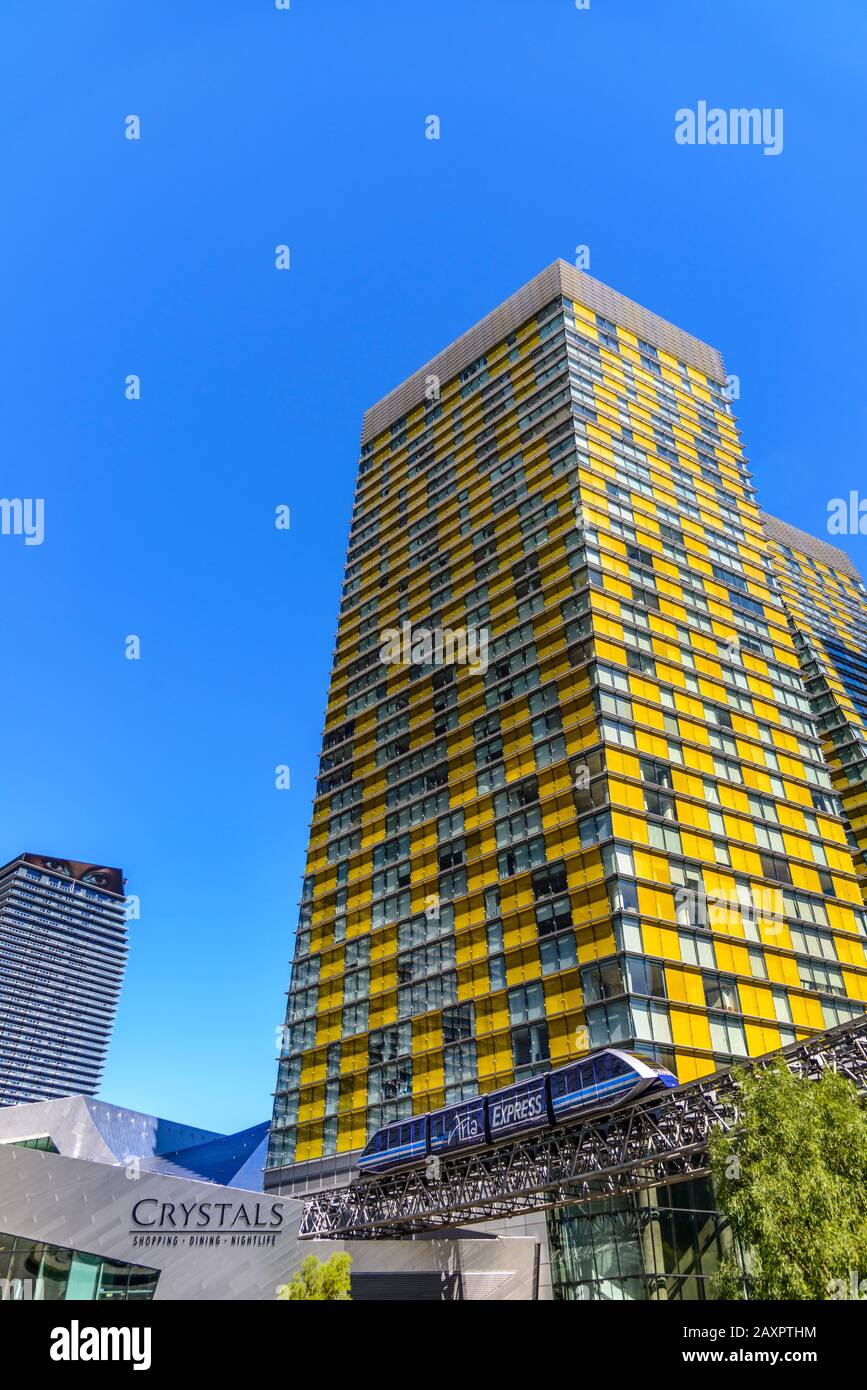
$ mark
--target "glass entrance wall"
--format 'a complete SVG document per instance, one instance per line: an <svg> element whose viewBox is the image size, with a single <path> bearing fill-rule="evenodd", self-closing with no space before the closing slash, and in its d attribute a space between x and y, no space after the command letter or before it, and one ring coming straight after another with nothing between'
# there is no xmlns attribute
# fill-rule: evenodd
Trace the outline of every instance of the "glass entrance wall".
<svg viewBox="0 0 867 1390"><path fill-rule="evenodd" d="M0 1301L106 1301L110 1300L139 1301L152 1299L159 1275L158 1270L7 1234L0 1232Z"/></svg>
<svg viewBox="0 0 867 1390"><path fill-rule="evenodd" d="M16 1147L27 1148L31 1148L42 1151L58 1153L57 1147L49 1135L42 1135L23 1139L4 1141L3 1142L9 1143Z"/></svg>
<svg viewBox="0 0 867 1390"><path fill-rule="evenodd" d="M729 1247L730 1238L722 1217L715 1208L711 1183L705 1178L650 1189L625 1197L554 1210L547 1216L554 1297L561 1300L712 1300L711 1280L723 1252Z"/></svg>

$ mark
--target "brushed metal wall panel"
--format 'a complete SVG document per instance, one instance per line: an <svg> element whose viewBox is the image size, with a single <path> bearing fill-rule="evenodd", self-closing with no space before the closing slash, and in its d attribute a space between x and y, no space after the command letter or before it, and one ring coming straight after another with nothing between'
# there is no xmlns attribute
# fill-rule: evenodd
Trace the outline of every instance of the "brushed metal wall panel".
<svg viewBox="0 0 867 1390"><path fill-rule="evenodd" d="M558 295L567 295L704 373L724 386L726 378L722 357L718 351L564 261L558 260L521 288L364 413L362 443L366 443L423 401L428 376L436 375L443 385L452 380L467 366L536 314Z"/></svg>
<svg viewBox="0 0 867 1390"><path fill-rule="evenodd" d="M861 576L856 566L847 553L823 539L818 538L766 513L761 513L761 519L764 531L768 537L803 553L810 557L846 574L857 582L861 582Z"/></svg>

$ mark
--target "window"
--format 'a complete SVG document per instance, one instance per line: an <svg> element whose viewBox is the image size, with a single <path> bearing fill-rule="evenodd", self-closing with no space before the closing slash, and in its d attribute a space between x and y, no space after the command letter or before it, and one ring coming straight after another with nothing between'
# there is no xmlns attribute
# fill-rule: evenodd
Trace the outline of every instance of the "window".
<svg viewBox="0 0 867 1390"><path fill-rule="evenodd" d="M627 673L619 669L598 664L596 670L597 678L600 684L617 691L625 695L629 695L630 691L629 679Z"/></svg>
<svg viewBox="0 0 867 1390"><path fill-rule="evenodd" d="M612 832L611 817L610 812L604 811L580 820L578 825L581 847L585 848L611 837Z"/></svg>
<svg viewBox="0 0 867 1390"><path fill-rule="evenodd" d="M544 975L575 967L577 963L577 952L574 934L571 930L541 940L539 944L539 951L542 971Z"/></svg>
<svg viewBox="0 0 867 1390"><path fill-rule="evenodd" d="M632 1022L626 999L594 1005L586 1010L587 1023L589 1030L591 1048L595 1049L630 1040L633 1034Z"/></svg>
<svg viewBox="0 0 867 1390"><path fill-rule="evenodd" d="M439 896L444 902L466 894L468 884L467 871L464 867L439 875Z"/></svg>
<svg viewBox="0 0 867 1390"><path fill-rule="evenodd" d="M438 854L438 867L442 871L465 864L466 844L464 836L459 836L439 845Z"/></svg>
<svg viewBox="0 0 867 1390"><path fill-rule="evenodd" d="M375 869L381 868L388 864L409 856L410 850L410 836L406 834L383 842L374 848L373 857L373 865Z"/></svg>
<svg viewBox="0 0 867 1390"><path fill-rule="evenodd" d="M715 968L716 962L712 937L695 936L691 934L681 932L679 936L681 959L684 963L698 966Z"/></svg>
<svg viewBox="0 0 867 1390"><path fill-rule="evenodd" d="M474 1036L475 1021L474 1016L474 1005L470 1000L443 1011L443 1036L444 1046L470 1039Z"/></svg>
<svg viewBox="0 0 867 1390"><path fill-rule="evenodd" d="M662 817L671 821L677 821L677 815L674 798L669 794L646 785L643 790L645 809L648 814Z"/></svg>
<svg viewBox="0 0 867 1390"><path fill-rule="evenodd" d="M624 993L625 989L619 961L614 959L581 968L581 981L585 1004L607 1000Z"/></svg>
<svg viewBox="0 0 867 1390"><path fill-rule="evenodd" d="M538 805L538 781L534 776L510 784L503 790L496 793L493 798L494 817L501 817L513 812L525 811Z"/></svg>
<svg viewBox="0 0 867 1390"><path fill-rule="evenodd" d="M351 941L346 941L346 948L343 954L343 969L352 970L361 965L370 965L370 937L364 934L364 937L353 937Z"/></svg>
<svg viewBox="0 0 867 1390"><path fill-rule="evenodd" d="M668 1006L663 1004L634 1002L630 1005L635 1037L639 1039L648 1039L654 1042L671 1044L672 1037Z"/></svg>
<svg viewBox="0 0 867 1390"><path fill-rule="evenodd" d="M501 849L506 845L514 844L514 840L524 840L536 830L542 830L542 810L537 806L532 806L527 810L521 810L513 816L504 816L502 820L497 820L495 828L497 849ZM495 811L499 796L495 796ZM542 862L545 862L545 856L542 856Z"/></svg>
<svg viewBox="0 0 867 1390"><path fill-rule="evenodd" d="M640 758L640 767L642 780L668 790L673 790L672 770L668 764L652 759Z"/></svg>
<svg viewBox="0 0 867 1390"><path fill-rule="evenodd" d="M33 1296L47 1301L84 1300L145 1301L153 1298L159 1275L158 1270L112 1258L104 1258L59 1246L35 1242L29 1237L5 1236L0 1256L0 1284L6 1298L16 1299L31 1296L23 1292L33 1280L37 1288ZM272 1146L269 1164L274 1167L275 1150Z"/></svg>
<svg viewBox="0 0 867 1390"><path fill-rule="evenodd" d="M398 925L398 951L402 952L430 941L436 940L453 932L454 924L454 909L451 904L434 900L426 911L418 914Z"/></svg>
<svg viewBox="0 0 867 1390"><path fill-rule="evenodd" d="M609 905L613 913L639 911L638 890L637 885L634 881L623 879L616 879L608 884Z"/></svg>
<svg viewBox="0 0 867 1390"><path fill-rule="evenodd" d="M838 967L829 966L819 962L799 959L797 963L801 985L806 989L846 996L842 973Z"/></svg>
<svg viewBox="0 0 867 1390"><path fill-rule="evenodd" d="M572 915L571 902L568 896L563 896L539 904L536 909L536 921L539 938L564 930L572 925Z"/></svg>
<svg viewBox="0 0 867 1390"><path fill-rule="evenodd" d="M792 1014L786 991L780 988L772 988L772 996L776 1018L778 1022L785 1024L792 1024Z"/></svg>
<svg viewBox="0 0 867 1390"><path fill-rule="evenodd" d="M642 933L639 918L624 915L614 922L614 933L618 951L628 950L641 952L643 948Z"/></svg>
<svg viewBox="0 0 867 1390"><path fill-rule="evenodd" d="M462 833L464 828L464 813L461 808L439 819L437 823L437 835L440 842L447 840ZM407 844L407 854L409 837L403 837Z"/></svg>
<svg viewBox="0 0 867 1390"><path fill-rule="evenodd" d="M672 880L681 883L675 894L675 906L677 922L680 926L707 927L707 899L702 876L698 872L681 870L679 880L673 871Z"/></svg>
<svg viewBox="0 0 867 1390"><path fill-rule="evenodd" d="M722 976L706 976L703 979L706 1005L711 1009L720 1010L733 1013L740 1013L740 1004L737 983L734 978Z"/></svg>
<svg viewBox="0 0 867 1390"><path fill-rule="evenodd" d="M750 794L748 800L751 814L766 822L776 824L780 822L776 804L768 798Z"/></svg>
<svg viewBox="0 0 867 1390"><path fill-rule="evenodd" d="M679 830L670 825L649 822L647 827L648 831L648 842L651 847L662 850L669 854L679 855L683 852Z"/></svg>
<svg viewBox="0 0 867 1390"><path fill-rule="evenodd" d="M787 884L792 884L792 879L788 861L780 855L771 853L761 852L760 857L763 876Z"/></svg>
<svg viewBox="0 0 867 1390"><path fill-rule="evenodd" d="M533 873L532 884L534 898L537 903L541 900L558 893L564 893L567 889L567 879L565 866L561 860Z"/></svg>
<svg viewBox="0 0 867 1390"><path fill-rule="evenodd" d="M793 949L799 953L837 961L838 957L836 944L832 935L812 928L798 927L790 924L790 931Z"/></svg>
<svg viewBox="0 0 867 1390"><path fill-rule="evenodd" d="M634 749L636 745L634 732L632 728L624 724L617 723L609 719L603 719L601 723L602 738L607 742Z"/></svg>
<svg viewBox="0 0 867 1390"><path fill-rule="evenodd" d="M498 854L498 872L501 879L535 868L544 863L546 854L544 836L536 836L530 839L514 845Z"/></svg>
<svg viewBox="0 0 867 1390"><path fill-rule="evenodd" d="M491 991L506 987L507 977L504 955L489 955L488 964L490 987ZM488 938L490 943L491 929L488 928Z"/></svg>
<svg viewBox="0 0 867 1390"><path fill-rule="evenodd" d="M370 972L368 967L344 975L344 1001L349 1002L366 998L369 993L370 981Z"/></svg>
<svg viewBox="0 0 867 1390"><path fill-rule="evenodd" d="M478 1092L478 1071L475 1039L444 1049L444 1065L445 1099L448 1104L472 1097Z"/></svg>
<svg viewBox="0 0 867 1390"><path fill-rule="evenodd" d="M352 1036L359 1033L366 1032L368 1020L368 1000L347 1005L342 1009L341 1030L342 1037Z"/></svg>
<svg viewBox="0 0 867 1390"><path fill-rule="evenodd" d="M455 944L453 936L447 936L442 939L399 955L397 965L397 976L399 984L409 983L435 975L455 964Z"/></svg>
<svg viewBox="0 0 867 1390"><path fill-rule="evenodd" d="M631 876L635 873L634 862L631 848L619 842L611 846L606 846L602 853L603 867L606 875L617 874L625 874Z"/></svg>
<svg viewBox="0 0 867 1390"><path fill-rule="evenodd" d="M407 859L400 864L372 874L372 895L375 899L394 892L409 885L411 869L410 861Z"/></svg>
<svg viewBox="0 0 867 1390"><path fill-rule="evenodd" d="M718 786L715 782L709 779L705 779L703 784L705 799L708 804L719 806L721 803Z"/></svg>
<svg viewBox="0 0 867 1390"><path fill-rule="evenodd" d="M473 1002L465 1002L443 1010L444 1074L447 1104L477 1093L478 1085L477 1057L474 1036L475 1029L474 1008Z"/></svg>
<svg viewBox="0 0 867 1390"><path fill-rule="evenodd" d="M546 1064L550 1058L547 1023L536 1023L513 1029L512 1036L513 1062L516 1080L520 1080L537 1072L547 1069Z"/></svg>
<svg viewBox="0 0 867 1390"><path fill-rule="evenodd" d="M434 1011L457 1001L457 982L455 973L450 971L440 975L398 988L398 1017L404 1019Z"/></svg>
<svg viewBox="0 0 867 1390"><path fill-rule="evenodd" d="M763 824L755 824L754 829L756 843L763 848L784 857L785 846L781 832L777 829Z"/></svg>
<svg viewBox="0 0 867 1390"><path fill-rule="evenodd" d="M500 893L498 885L494 885L484 889L484 905L486 918L490 920L499 916L500 910Z"/></svg>
<svg viewBox="0 0 867 1390"><path fill-rule="evenodd" d="M642 652L627 647L626 653L628 669L637 673L654 677L656 673L655 659Z"/></svg>
<svg viewBox="0 0 867 1390"><path fill-rule="evenodd" d="M55 1153L59 1152L56 1146L48 1134L34 1137L16 1140L4 1140L3 1143L8 1143L15 1147L28 1148Z"/></svg>
<svg viewBox="0 0 867 1390"><path fill-rule="evenodd" d="M412 1096L412 1057L406 1057L398 1061L371 1068L368 1079L368 1099L370 1104L379 1104Z"/></svg>
<svg viewBox="0 0 867 1390"><path fill-rule="evenodd" d="M830 1028L842 1023L847 1022L863 1013L863 1005L855 1002L845 1002L841 1000L829 1001L823 1000L821 1004L824 1026Z"/></svg>
<svg viewBox="0 0 867 1390"><path fill-rule="evenodd" d="M735 1019L724 1014L720 1015L710 1014L709 1019L712 1046L714 1051L727 1057L732 1056L748 1056L744 1025Z"/></svg>
<svg viewBox="0 0 867 1390"><path fill-rule="evenodd" d="M508 994L510 1019L512 1026L545 1018L544 993L541 981L535 981L528 984L515 987Z"/></svg>
<svg viewBox="0 0 867 1390"><path fill-rule="evenodd" d="M402 1056L408 1056L412 1050L411 1023L401 1023L371 1032L368 1039L368 1062L371 1067L387 1062L393 1061Z"/></svg>
<svg viewBox="0 0 867 1390"><path fill-rule="evenodd" d="M664 962L646 958L629 957L626 962L628 974L630 992L663 998L667 996Z"/></svg>
<svg viewBox="0 0 867 1390"><path fill-rule="evenodd" d="M558 734L537 743L534 748L534 757L537 768L542 769L565 758L567 753L565 739L562 734Z"/></svg>

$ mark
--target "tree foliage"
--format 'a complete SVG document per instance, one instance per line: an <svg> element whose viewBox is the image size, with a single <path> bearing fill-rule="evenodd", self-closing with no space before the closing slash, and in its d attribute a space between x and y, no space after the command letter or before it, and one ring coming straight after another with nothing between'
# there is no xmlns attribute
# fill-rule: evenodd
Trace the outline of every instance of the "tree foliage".
<svg viewBox="0 0 867 1390"><path fill-rule="evenodd" d="M351 1257L344 1253L334 1253L324 1263L314 1255L307 1256L304 1261L298 1274L287 1284L277 1290L277 1299L289 1301L351 1301L350 1280Z"/></svg>
<svg viewBox="0 0 867 1390"><path fill-rule="evenodd" d="M836 1073L826 1072L818 1082L797 1079L781 1060L766 1069L738 1073L738 1121L732 1133L715 1132L710 1142L711 1168L718 1204L730 1225L735 1247L723 1258L715 1283L716 1297L784 1300L847 1297L853 1270L857 1281L867 1275L867 1115L854 1085ZM747 1271L747 1290L736 1248L742 1250Z"/></svg>

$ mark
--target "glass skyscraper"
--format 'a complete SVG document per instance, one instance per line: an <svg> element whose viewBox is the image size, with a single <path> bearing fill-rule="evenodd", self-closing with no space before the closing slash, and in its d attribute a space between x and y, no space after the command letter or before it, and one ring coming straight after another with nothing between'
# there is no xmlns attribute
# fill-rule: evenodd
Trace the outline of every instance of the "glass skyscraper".
<svg viewBox="0 0 867 1390"><path fill-rule="evenodd" d="M93 1096L99 1087L124 971L127 949L126 909L120 870L25 853L0 869L0 1106L77 1094Z"/></svg>
<svg viewBox="0 0 867 1390"><path fill-rule="evenodd" d="M611 1043L658 1058L686 1081L862 1013L867 996L864 907L841 806L828 771L797 630L789 621L716 351L563 262L556 262L367 412L275 1100L267 1183L288 1190L337 1179L378 1126L496 1087Z"/></svg>

